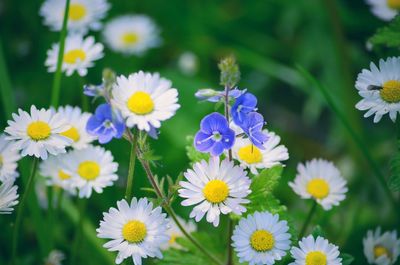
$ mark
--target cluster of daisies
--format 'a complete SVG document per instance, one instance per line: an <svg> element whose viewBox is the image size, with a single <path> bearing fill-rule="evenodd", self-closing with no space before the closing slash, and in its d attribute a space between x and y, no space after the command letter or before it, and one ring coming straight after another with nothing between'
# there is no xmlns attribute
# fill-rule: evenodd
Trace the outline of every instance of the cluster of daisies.
<svg viewBox="0 0 400 265"><path fill-rule="evenodd" d="M68 76L76 72L81 76L86 76L88 69L94 66L94 62L100 59L104 56L104 46L93 37L88 35L91 32L95 32L102 31L102 39L112 51L128 55L141 55L151 48L157 47L161 44L160 31L152 19L145 15L125 15L114 18L103 25L102 20L106 18L108 12L111 6L106 0L71 0L67 20L66 22L68 35L65 40L64 55L62 59L62 70ZM62 28L66 2L62 0L46 0L42 5L40 9L40 14L44 20L44 24L48 26L52 31L60 31ZM54 43L47 53L47 57L45 64L49 72L56 72L60 43Z"/></svg>

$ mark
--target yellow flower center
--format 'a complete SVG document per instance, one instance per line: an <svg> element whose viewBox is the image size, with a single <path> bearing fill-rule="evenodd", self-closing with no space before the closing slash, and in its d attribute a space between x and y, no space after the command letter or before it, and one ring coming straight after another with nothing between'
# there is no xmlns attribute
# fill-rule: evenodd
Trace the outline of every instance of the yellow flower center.
<svg viewBox="0 0 400 265"><path fill-rule="evenodd" d="M139 36L137 34L132 32L129 32L122 35L122 40L123 44L127 46L132 45L137 43L139 39Z"/></svg>
<svg viewBox="0 0 400 265"><path fill-rule="evenodd" d="M264 252L270 250L274 247L275 243L275 240L273 235L269 232L265 230L257 230L251 235L250 239L250 243L253 249L259 252Z"/></svg>
<svg viewBox="0 0 400 265"><path fill-rule="evenodd" d="M262 154L258 148L251 144L250 144L239 149L238 153L239 159L249 164L251 164L258 163L262 161Z"/></svg>
<svg viewBox="0 0 400 265"><path fill-rule="evenodd" d="M307 183L307 192L313 196L313 197L318 199L322 199L328 196L330 191L329 184L323 179L313 179Z"/></svg>
<svg viewBox="0 0 400 265"><path fill-rule="evenodd" d="M154 103L151 97L148 93L140 91L139 92L135 92L128 100L127 105L128 109L132 112L139 115L144 115L152 112L154 108Z"/></svg>
<svg viewBox="0 0 400 265"><path fill-rule="evenodd" d="M78 60L80 61L84 61L86 57L86 54L84 50L82 49L74 49L69 51L64 54L64 59L63 61L68 64L74 64L78 62Z"/></svg>
<svg viewBox="0 0 400 265"><path fill-rule="evenodd" d="M70 4L69 13L69 17L68 15L69 20L76 21L78 21L82 19L86 16L87 11L85 6L81 4L77 3L73 3L75 4Z"/></svg>
<svg viewBox="0 0 400 265"><path fill-rule="evenodd" d="M66 180L71 178L71 176L67 174L62 170L59 170L58 173L59 178L62 180Z"/></svg>
<svg viewBox="0 0 400 265"><path fill-rule="evenodd" d="M394 80L389 80L383 84L382 88L380 91L380 95L383 100L389 103L396 103L400 102L400 81Z"/></svg>
<svg viewBox="0 0 400 265"><path fill-rule="evenodd" d="M396 10L400 9L400 0L387 0L387 4L391 9L395 9Z"/></svg>
<svg viewBox="0 0 400 265"><path fill-rule="evenodd" d="M136 220L132 220L125 224L122 230L122 234L124 239L130 243L138 243L142 242L145 238L147 234L147 231L146 226L143 222Z"/></svg>
<svg viewBox="0 0 400 265"><path fill-rule="evenodd" d="M85 161L81 163L80 164L78 168L78 174L84 179L89 180L93 180L97 178L99 176L100 172L100 166L97 162L91 161Z"/></svg>
<svg viewBox="0 0 400 265"><path fill-rule="evenodd" d="M71 127L71 128L61 133L61 135L62 135L69 138L75 142L78 142L80 138L80 136L79 132L75 127Z"/></svg>
<svg viewBox="0 0 400 265"><path fill-rule="evenodd" d="M176 241L176 240L179 236L179 234L173 234L175 233L171 234L170 240L168 242L169 245L173 245Z"/></svg>
<svg viewBox="0 0 400 265"><path fill-rule="evenodd" d="M220 203L224 201L228 196L229 194L229 190L228 186L224 181L218 180L212 180L207 183L203 189L203 194L208 202L213 203Z"/></svg>
<svg viewBox="0 0 400 265"><path fill-rule="evenodd" d="M378 258L385 255L386 256L389 258L390 258L390 253L388 249L380 245L376 245L378 246L375 246L373 252L374 250L374 254L375 258Z"/></svg>
<svg viewBox="0 0 400 265"><path fill-rule="evenodd" d="M326 265L327 263L327 259L326 254L322 253L324 252L316 251L312 251L308 253L306 257L306 265Z"/></svg>
<svg viewBox="0 0 400 265"><path fill-rule="evenodd" d="M49 125L45 122L41 121L37 121L29 124L29 125L27 128L27 133L29 137L33 140L38 141L47 139L50 135L51 133L51 129Z"/></svg>

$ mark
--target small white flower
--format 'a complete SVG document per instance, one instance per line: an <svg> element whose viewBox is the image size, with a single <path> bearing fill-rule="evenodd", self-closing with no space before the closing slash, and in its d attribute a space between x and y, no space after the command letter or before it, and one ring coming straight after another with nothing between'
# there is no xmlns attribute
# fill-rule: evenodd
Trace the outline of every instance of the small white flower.
<svg viewBox="0 0 400 265"><path fill-rule="evenodd" d="M65 173L72 176L71 183L72 186L78 188L80 198L84 197L89 198L91 195L93 190L98 193L101 193L105 187L110 186L118 179L116 172L118 168L118 163L114 162L114 159L110 151L106 151L104 148L97 146L90 146L87 148L78 150L74 150L68 153L64 160L65 169Z"/></svg>
<svg viewBox="0 0 400 265"><path fill-rule="evenodd" d="M71 0L67 24L68 32L86 34L89 30L93 30L97 31L101 29L102 25L100 21L105 17L110 7L110 6L106 0ZM51 30L56 31L60 31L62 27L65 8L65 1L61 0L46 0L40 8L40 14L44 19L44 24L50 27Z"/></svg>
<svg viewBox="0 0 400 265"><path fill-rule="evenodd" d="M297 175L293 182L289 182L289 186L303 199L308 199L313 198L326 210L330 210L333 206L337 206L341 201L345 199L345 194L347 191L347 183L333 163L322 159L314 159L303 164L300 163L297 168Z"/></svg>
<svg viewBox="0 0 400 265"><path fill-rule="evenodd" d="M58 109L58 113L64 118L69 126L72 126L66 131L60 134L63 135L73 140L72 147L76 149L80 149L88 147L91 142L95 140L95 137L87 133L86 126L87 122L91 115L90 113L84 112L78 107L65 106Z"/></svg>
<svg viewBox="0 0 400 265"><path fill-rule="evenodd" d="M268 130L264 130L263 133L267 134L269 138L264 144L264 150L258 148L252 144L249 138L237 137L234 145L232 149L233 153L233 157L240 162L241 166L245 168L249 168L253 174L258 174L258 169L267 169L280 164L289 158L288 149L283 145L279 145L281 138L273 132L269 132Z"/></svg>
<svg viewBox="0 0 400 265"><path fill-rule="evenodd" d="M183 174L188 181L182 181L179 183L182 188L178 190L179 196L185 199L180 203L184 206L189 206L196 205L190 214L190 218L194 218L198 222L207 214L206 218L207 222L213 223L214 226L218 226L220 213L225 214L232 212L239 215L247 210L243 205L250 201L244 198L250 193L250 185L251 181L244 170L240 166L235 166L233 162L226 159L220 163L219 157L212 157L208 163L204 160L193 165L193 169L190 169Z"/></svg>
<svg viewBox="0 0 400 265"><path fill-rule="evenodd" d="M181 71L185 74L188 75L192 75L196 73L198 69L198 59L196 55L194 53L190 52L185 52L181 54L178 60L178 66Z"/></svg>
<svg viewBox="0 0 400 265"><path fill-rule="evenodd" d="M340 253L338 247L330 243L325 239L319 236L316 239L311 235L307 237L304 237L299 243L299 247L292 247L291 251L292 257L296 260L289 265L317 265L321 264L330 265L341 265L343 260L339 257Z"/></svg>
<svg viewBox="0 0 400 265"><path fill-rule="evenodd" d="M62 261L65 260L65 256L64 253L58 250L52 250L49 254L45 261L44 265L62 265Z"/></svg>
<svg viewBox="0 0 400 265"><path fill-rule="evenodd" d="M12 146L16 150L21 150L21 155L24 156L28 155L42 158L43 160L47 159L49 153L53 155L66 152L65 147L71 144L71 140L68 138L60 134L69 128L64 119L60 115L55 113L51 110L42 109L38 110L35 106L31 106L30 114L20 109L18 110L18 114L12 113L13 120L8 121L8 127L4 130L8 135L5 140L13 140Z"/></svg>
<svg viewBox="0 0 400 265"><path fill-rule="evenodd" d="M0 135L0 181L4 181L9 178L15 180L15 178L19 175L17 171L16 172L17 167L17 163L20 158L19 152L13 148L12 144L10 141L6 140L6 136L1 134Z"/></svg>
<svg viewBox="0 0 400 265"><path fill-rule="evenodd" d="M103 45L100 43L95 43L95 39L91 36L84 38L80 35L75 34L67 37L65 41L65 46L63 59L62 66L62 71L66 73L67 76L71 76L75 71L81 76L86 76L89 68L94 66L94 61L101 59L104 56L103 51ZM48 68L48 72L55 72L57 66L59 46L59 43L55 43L47 53L47 58L45 64Z"/></svg>
<svg viewBox="0 0 400 265"><path fill-rule="evenodd" d="M105 28L103 33L106 44L115 52L120 52L127 55L141 55L149 49L159 46L161 42L159 29L152 19L144 15L125 15L113 19L105 25Z"/></svg>
<svg viewBox="0 0 400 265"><path fill-rule="evenodd" d="M139 130L144 130L148 132L153 129L161 127L161 122L166 120L172 117L180 106L178 103L178 93L177 89L171 87L171 81L160 77L158 73L153 74L141 72L132 74L127 77L123 76L119 76L113 88L113 102L117 108L121 111L122 115L126 120L127 126L131 128L137 126Z"/></svg>
<svg viewBox="0 0 400 265"><path fill-rule="evenodd" d="M398 13L400 8L400 1L398 0L366 0L367 3L371 6L371 10L374 15L381 19L385 21L389 21L393 19Z"/></svg>
<svg viewBox="0 0 400 265"><path fill-rule="evenodd" d="M357 89L359 94L363 99L356 104L356 108L362 111L367 111L364 115L365 118L374 115L374 122L376 123L380 121L383 115L388 114L391 120L395 123L397 115L400 110L400 57L390 57L385 62L382 58L379 62L379 69L372 61L370 65L370 70L364 68L358 76L355 86Z"/></svg>
<svg viewBox="0 0 400 265"><path fill-rule="evenodd" d="M386 232L382 234L380 226L374 231L368 230L366 237L363 240L364 252L369 264L384 265L388 265L395 264L397 260L400 253L400 240L397 236L397 231Z"/></svg>
<svg viewBox="0 0 400 265"><path fill-rule="evenodd" d="M170 222L170 226L167 231L168 237L169 235L169 241L164 244L161 245L161 250L165 250L169 248L173 248L180 249L181 247L176 241L176 239L184 236L184 235L175 222ZM177 217L177 218L179 222L188 233L192 233L196 231L198 229L197 228L196 224L192 221L187 221L178 216Z"/></svg>
<svg viewBox="0 0 400 265"><path fill-rule="evenodd" d="M13 207L18 204L18 199L19 195L17 193L18 186L14 185L14 181L11 179L6 179L0 186L0 214L9 214L13 211Z"/></svg>
<svg viewBox="0 0 400 265"><path fill-rule="evenodd" d="M133 197L130 206L125 199L117 202L117 208L110 208L109 212L103 213L104 219L100 222L100 226L97 230L98 236L100 238L112 239L103 246L110 251L119 251L115 261L118 264L122 263L124 259L131 257L135 265L142 265L142 258L153 257L162 258L162 254L159 247L169 241L169 237L167 231L168 221L166 218L166 214L162 213L161 207L157 207L153 209L153 204L145 198L137 199Z"/></svg>
<svg viewBox="0 0 400 265"><path fill-rule="evenodd" d="M233 232L232 241L233 241L232 245L234 248L241 263L247 262L251 265L259 265L266 264L270 265L275 264L275 261L282 259L290 248L290 239L291 235L288 232L289 228L286 221L282 220L280 222L278 214L273 215L268 212L256 212L253 214L241 219Z"/></svg>

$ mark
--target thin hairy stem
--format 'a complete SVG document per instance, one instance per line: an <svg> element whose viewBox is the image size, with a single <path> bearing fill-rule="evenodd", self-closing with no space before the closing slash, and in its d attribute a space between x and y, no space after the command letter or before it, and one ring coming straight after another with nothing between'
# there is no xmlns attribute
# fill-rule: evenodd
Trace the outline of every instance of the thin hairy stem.
<svg viewBox="0 0 400 265"><path fill-rule="evenodd" d="M72 247L70 263L72 265L78 264L77 262L79 246L82 240L82 235L84 218L85 214L84 212L86 208L87 201L86 197L82 199L78 199L79 209L79 220L77 225L77 229L75 235Z"/></svg>
<svg viewBox="0 0 400 265"><path fill-rule="evenodd" d="M317 207L317 202L314 200L306 219L300 231L298 239L301 240L305 234L306 231L310 223L312 218L316 211Z"/></svg>
<svg viewBox="0 0 400 265"><path fill-rule="evenodd" d="M127 201L131 201L132 197L132 193L135 167L136 157L136 153L138 142L138 131L135 127L133 130L133 135L129 134L131 137L130 141L131 145L130 157L129 162L129 166L127 180L126 188L125 197Z"/></svg>

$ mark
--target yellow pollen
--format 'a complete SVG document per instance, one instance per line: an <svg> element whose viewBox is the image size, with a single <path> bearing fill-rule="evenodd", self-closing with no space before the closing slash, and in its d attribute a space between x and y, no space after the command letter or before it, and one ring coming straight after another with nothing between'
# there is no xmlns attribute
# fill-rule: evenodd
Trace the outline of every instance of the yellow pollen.
<svg viewBox="0 0 400 265"><path fill-rule="evenodd" d="M380 95L383 100L389 103L396 103L400 102L400 81L394 80L389 80L383 84L382 88L380 91Z"/></svg>
<svg viewBox="0 0 400 265"><path fill-rule="evenodd" d="M69 51L64 54L64 59L63 61L68 64L74 64L78 62L78 60L80 61L84 61L86 57L86 54L84 50L82 49L74 49Z"/></svg>
<svg viewBox="0 0 400 265"><path fill-rule="evenodd" d="M169 245L171 245L175 243L177 238L179 237L179 234L171 234L170 240L168 242Z"/></svg>
<svg viewBox="0 0 400 265"><path fill-rule="evenodd" d="M100 168L99 164L93 161L85 161L81 163L80 164L78 168L78 174L84 179L89 180L93 180L97 178L99 176L100 172Z"/></svg>
<svg viewBox="0 0 400 265"><path fill-rule="evenodd" d="M126 33L122 35L122 40L123 44L127 46L135 44L138 42L139 38L137 34L132 32L128 32L130 33Z"/></svg>
<svg viewBox="0 0 400 265"><path fill-rule="evenodd" d="M400 8L400 0L387 0L387 5L392 9L399 10Z"/></svg>
<svg viewBox="0 0 400 265"><path fill-rule="evenodd" d="M132 112L139 115L144 115L152 112L154 108L154 103L151 97L148 93L140 91L139 92L135 92L128 100L127 105L128 109Z"/></svg>
<svg viewBox="0 0 400 265"><path fill-rule="evenodd" d="M81 4L77 3L73 3L75 4L70 4L69 13L69 17L68 15L69 20L76 21L78 21L82 19L86 16L87 11L85 6Z"/></svg>
<svg viewBox="0 0 400 265"><path fill-rule="evenodd" d="M275 244L275 240L273 235L269 232L265 230L257 230L251 235L250 239L250 243L253 249L259 252L263 252L271 250L274 246Z"/></svg>
<svg viewBox="0 0 400 265"><path fill-rule="evenodd" d="M147 230L145 225L143 222L136 220L132 220L125 224L122 230L122 234L124 239L130 243L138 243L142 242L145 238L147 234Z"/></svg>
<svg viewBox="0 0 400 265"><path fill-rule="evenodd" d="M329 194L330 189L328 184L325 179L320 179L316 178L318 179L313 179L307 183L307 192L313 196L313 197L318 199L322 199L328 196Z"/></svg>
<svg viewBox="0 0 400 265"><path fill-rule="evenodd" d="M327 263L327 259L326 254L322 253L324 252L316 251L312 251L308 253L306 257L306 265L326 265Z"/></svg>
<svg viewBox="0 0 400 265"><path fill-rule="evenodd" d="M79 132L75 127L71 127L71 128L61 133L61 135L62 135L71 139L75 142L78 142L80 138L80 136Z"/></svg>
<svg viewBox="0 0 400 265"><path fill-rule="evenodd" d="M239 149L238 153L239 159L249 164L251 164L258 163L262 161L262 154L258 148L251 144L250 144Z"/></svg>
<svg viewBox="0 0 400 265"><path fill-rule="evenodd" d="M390 253L387 248L384 247L380 245L378 245L374 247L374 254L375 258L379 258L380 256L384 256L384 255L388 257L389 259L390 257Z"/></svg>
<svg viewBox="0 0 400 265"><path fill-rule="evenodd" d="M45 122L41 121L38 121L30 123L27 129L27 133L29 137L33 140L38 141L47 139L50 135L51 133L51 129L49 125Z"/></svg>
<svg viewBox="0 0 400 265"><path fill-rule="evenodd" d="M213 203L220 203L224 201L228 196L229 194L229 190L228 186L224 181L218 180L212 180L207 183L203 189L203 194L208 202Z"/></svg>
<svg viewBox="0 0 400 265"><path fill-rule="evenodd" d="M62 170L59 170L58 173L59 178L62 180L66 180L71 178L71 176L67 174Z"/></svg>

